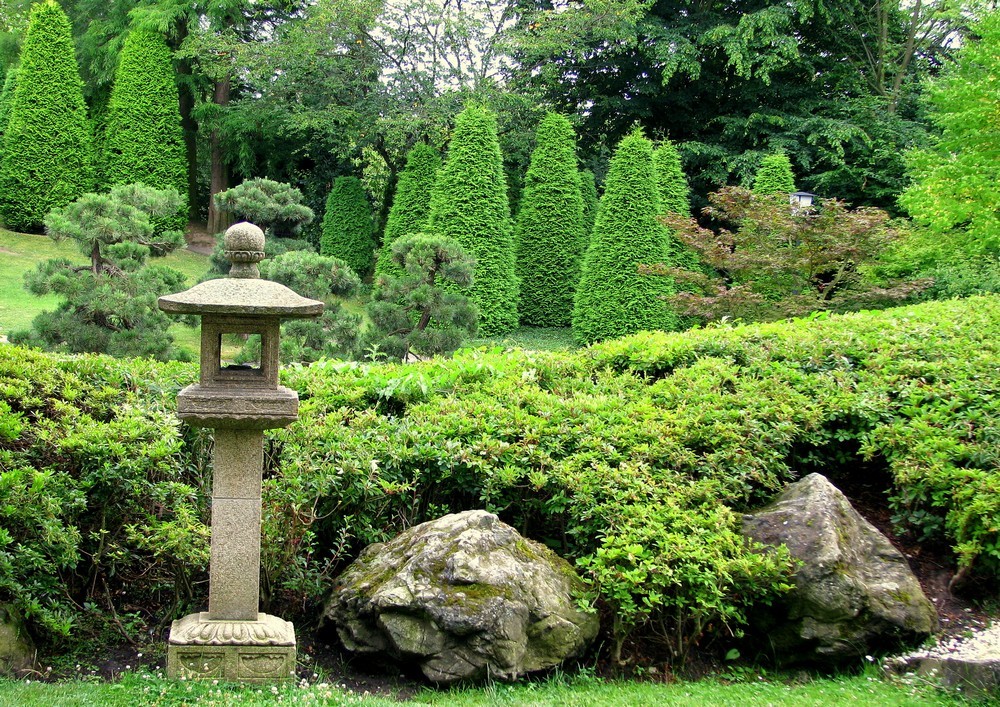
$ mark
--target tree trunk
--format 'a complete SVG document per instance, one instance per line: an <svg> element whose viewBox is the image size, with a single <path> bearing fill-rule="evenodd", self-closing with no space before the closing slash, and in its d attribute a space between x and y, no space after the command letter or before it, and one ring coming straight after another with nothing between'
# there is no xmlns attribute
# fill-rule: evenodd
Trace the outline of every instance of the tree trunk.
<svg viewBox="0 0 1000 707"><path fill-rule="evenodd" d="M209 200L208 223L208 231L213 234L222 232L230 224L230 217L228 213L216 207L214 200L214 195L229 188L229 172L223 156L220 133L217 128L212 131L210 142L211 152L211 174ZM231 80L228 75L215 82L213 100L216 105L225 106L229 103Z"/></svg>

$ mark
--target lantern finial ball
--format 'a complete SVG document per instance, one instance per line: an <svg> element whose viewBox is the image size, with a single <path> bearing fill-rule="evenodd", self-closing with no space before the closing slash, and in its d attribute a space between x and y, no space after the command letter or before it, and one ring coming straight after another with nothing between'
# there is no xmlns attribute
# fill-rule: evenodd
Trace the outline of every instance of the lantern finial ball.
<svg viewBox="0 0 1000 707"><path fill-rule="evenodd" d="M229 275L232 278L259 278L260 274L257 265L264 257L264 233L258 226L247 222L239 222L228 228L224 235L224 253L232 265Z"/></svg>

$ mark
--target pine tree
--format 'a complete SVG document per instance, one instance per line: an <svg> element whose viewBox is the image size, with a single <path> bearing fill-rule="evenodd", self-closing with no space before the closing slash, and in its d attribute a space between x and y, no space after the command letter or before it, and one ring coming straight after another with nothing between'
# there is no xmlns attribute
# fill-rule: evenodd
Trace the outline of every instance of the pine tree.
<svg viewBox="0 0 1000 707"><path fill-rule="evenodd" d="M668 140L664 140L654 151L654 161L656 172L660 214L673 213L686 217L690 215L689 187L681 163L680 156L674 144Z"/></svg>
<svg viewBox="0 0 1000 707"><path fill-rule="evenodd" d="M320 249L321 255L342 259L359 275L364 276L372 271L374 248L374 225L371 207L360 180L352 176L342 176L335 179L333 187L328 197L323 223Z"/></svg>
<svg viewBox="0 0 1000 707"><path fill-rule="evenodd" d="M122 184L141 183L157 189L172 188L183 194L187 194L187 164L179 109L178 90L175 83L171 52L162 36L153 32L135 29L128 34L121 53L109 105L103 148L101 183L107 188ZM170 229L183 230L186 225L186 207L161 224Z"/></svg>
<svg viewBox="0 0 1000 707"><path fill-rule="evenodd" d="M477 261L474 283L468 294L480 313L480 331L487 336L503 335L517 328L518 281L515 269L515 256L509 205L497 132L496 116L482 108L471 105L458 115L446 162L438 176L432 196L429 229L432 233L453 238Z"/></svg>
<svg viewBox="0 0 1000 707"><path fill-rule="evenodd" d="M669 278L639 275L638 265L669 262L668 234L657 218L657 190L651 143L639 133L633 133L622 140L612 159L590 245L585 258L580 284L577 289L572 324L575 339L584 344L622 336L644 330L679 328L679 320L667 307L663 298L673 293L673 285Z"/></svg>
<svg viewBox="0 0 1000 707"><path fill-rule="evenodd" d="M517 251L517 271L520 278L520 296L519 311L522 323L531 326L566 327L571 321L574 294L579 277L584 235L583 206L575 148L575 135L569 120L555 113L549 113L543 118L536 132L536 145L526 174L520 209L515 226L515 240Z"/></svg>
<svg viewBox="0 0 1000 707"><path fill-rule="evenodd" d="M420 232L426 229L430 211L430 198L438 171L441 166L441 159L437 150L428 144L419 143L408 152L405 168L400 175L394 199L389 213L375 270L376 276L390 276L397 277L403 274L402 268L395 264L392 257L392 243L402 235Z"/></svg>
<svg viewBox="0 0 1000 707"><path fill-rule="evenodd" d="M7 129L4 134L0 175L0 215L10 229L40 232L45 216L51 209L67 205L94 186L92 144L81 80L76 62L69 19L55 0L46 0L33 6L22 51L18 77Z"/></svg>
<svg viewBox="0 0 1000 707"><path fill-rule="evenodd" d="M762 160L754 179L753 190L756 194L767 195L787 195L795 192L796 188L790 160L786 154L781 152L768 155Z"/></svg>
<svg viewBox="0 0 1000 707"><path fill-rule="evenodd" d="M589 170L584 170L579 173L580 183L580 188L583 204L583 218L584 222L583 239L581 254L581 265L583 256L587 251L597 214L598 206L598 197L594 173Z"/></svg>

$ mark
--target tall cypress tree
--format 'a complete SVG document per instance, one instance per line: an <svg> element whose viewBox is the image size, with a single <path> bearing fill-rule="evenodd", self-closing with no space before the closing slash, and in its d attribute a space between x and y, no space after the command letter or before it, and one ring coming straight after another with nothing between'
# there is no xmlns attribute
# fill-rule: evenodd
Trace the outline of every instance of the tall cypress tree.
<svg viewBox="0 0 1000 707"><path fill-rule="evenodd" d="M795 192L796 188L790 160L784 152L777 152L764 157L756 173L753 185L753 192L763 195L790 194Z"/></svg>
<svg viewBox="0 0 1000 707"><path fill-rule="evenodd" d="M172 55L163 37L151 31L135 29L128 34L121 53L110 100L103 149L101 183L105 188L138 182L157 189L173 188L182 194L187 194L187 166L179 106L178 91L174 78ZM171 229L182 230L186 224L186 206L163 225Z"/></svg>
<svg viewBox="0 0 1000 707"><path fill-rule="evenodd" d="M402 276L403 270L393 260L391 247L393 242L401 236L410 233L416 233L425 231L430 213L430 198L438 171L441 166L441 159L437 150L426 143L418 143L408 153L405 167L399 178L395 195L387 220L382 243L375 269L376 276Z"/></svg>
<svg viewBox="0 0 1000 707"><path fill-rule="evenodd" d="M94 183L92 142L83 95L83 86L76 63L69 19L55 0L46 0L33 6L22 51L18 77L8 124L3 140L2 161L0 165L0 215L9 228L22 231L41 231L44 217L52 208L65 206L90 189Z"/></svg>
<svg viewBox="0 0 1000 707"><path fill-rule="evenodd" d="M458 115L446 162L438 176L432 196L429 228L432 233L453 237L477 262L474 284L468 293L480 312L480 331L487 336L503 335L517 328L518 281L515 269L515 255L509 206L495 116L484 108L469 106Z"/></svg>
<svg viewBox="0 0 1000 707"><path fill-rule="evenodd" d="M666 277L640 275L637 271L639 264L655 264L669 261L668 234L657 218L658 201L652 144L639 133L633 133L622 140L612 159L590 245L585 258L580 284L577 289L572 324L575 339L585 344L626 335L642 330L679 329L679 320L662 299L672 293L672 282Z"/></svg>
<svg viewBox="0 0 1000 707"><path fill-rule="evenodd" d="M582 255L586 253L596 218L598 207L598 197L594 173L589 170L584 170L579 173L581 194L584 208L583 213L584 223Z"/></svg>
<svg viewBox="0 0 1000 707"><path fill-rule="evenodd" d="M520 296L519 311L522 323L531 326L566 327L571 321L574 294L579 277L584 236L583 207L575 148L575 135L569 120L555 113L549 113L543 118L536 132L536 144L525 179L525 183L515 227L515 240L517 251L517 271L520 278Z"/></svg>
<svg viewBox="0 0 1000 707"><path fill-rule="evenodd" d="M680 156L674 144L668 140L664 140L654 151L654 162L656 170L660 214L672 213L688 217L690 213L689 187L681 163Z"/></svg>
<svg viewBox="0 0 1000 707"><path fill-rule="evenodd" d="M360 180L352 176L343 176L336 178L327 200L320 245L320 253L325 256L338 258L346 262L355 272L364 277L372 271L374 248L374 224L371 206Z"/></svg>

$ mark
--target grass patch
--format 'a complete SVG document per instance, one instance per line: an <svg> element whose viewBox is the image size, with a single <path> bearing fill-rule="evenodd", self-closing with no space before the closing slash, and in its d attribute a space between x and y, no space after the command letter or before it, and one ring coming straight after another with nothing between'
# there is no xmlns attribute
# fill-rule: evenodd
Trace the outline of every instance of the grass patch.
<svg viewBox="0 0 1000 707"><path fill-rule="evenodd" d="M467 346L474 348L484 346L499 346L505 348L520 348L525 350L544 351L571 351L581 348L574 339L570 327L520 327L512 333L501 337L477 338L469 341Z"/></svg>
<svg viewBox="0 0 1000 707"><path fill-rule="evenodd" d="M75 681L58 683L0 681L0 706L66 707L98 704L108 706L159 705L163 706L187 704L257 706L284 704L359 705L385 707L392 705L438 705L448 707L474 707L478 705L519 705L573 707L601 707L662 704L746 707L756 705L809 706L859 704L877 704L881 707L955 704L965 701L929 685L897 680L890 681L871 675L802 680L791 682L761 676L739 683L710 680L666 684L606 681L590 677L557 677L541 682L526 682L442 691L423 690L406 701L355 693L341 686L318 680L310 684L288 685L251 685L174 682L146 673L125 673L117 683Z"/></svg>

